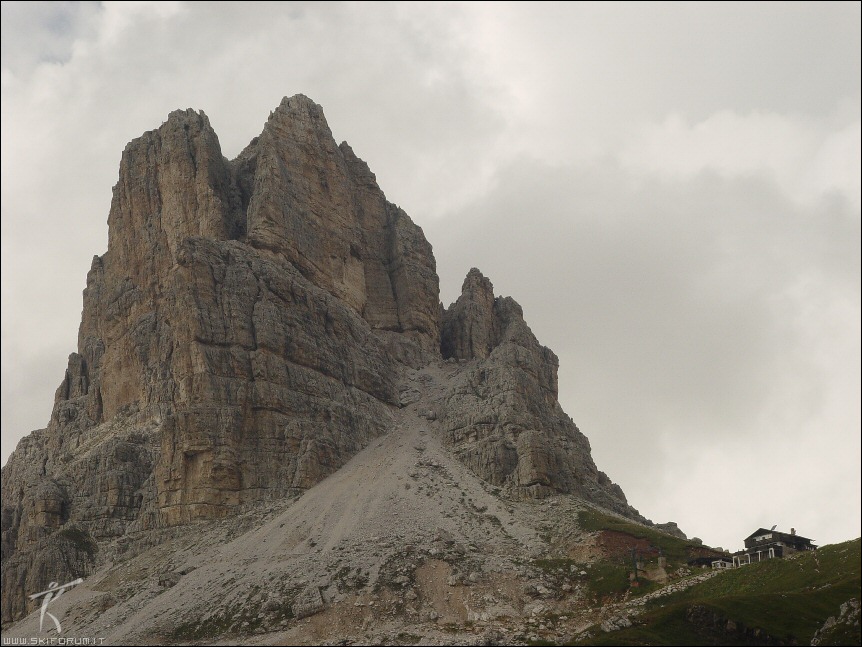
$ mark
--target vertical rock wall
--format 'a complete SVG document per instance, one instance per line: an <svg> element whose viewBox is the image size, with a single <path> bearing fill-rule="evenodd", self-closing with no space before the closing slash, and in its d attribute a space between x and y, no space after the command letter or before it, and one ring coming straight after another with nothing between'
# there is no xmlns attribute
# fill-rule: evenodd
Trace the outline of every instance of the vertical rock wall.
<svg viewBox="0 0 862 647"><path fill-rule="evenodd" d="M524 320L521 307L511 298L494 297L492 283L474 268L466 276L459 299L442 315L441 354L446 358L468 363L447 398L442 418L448 442L460 459L485 480L508 488L515 497L542 497L554 493L572 493L627 514L632 513L621 490L592 461L589 442L559 405L557 380L558 358L551 350L539 344Z"/></svg>
<svg viewBox="0 0 862 647"><path fill-rule="evenodd" d="M162 126L131 142L124 150L108 219L109 250L94 258L87 279L77 351L70 355L47 427L23 439L2 470L3 623L27 609L26 594L45 583L51 559L64 559L63 576L85 575L98 558L99 542L124 535L234 514L241 506L307 489L335 470L372 439L386 432L398 401L398 372L444 357L464 362L441 413L453 451L484 480L509 487L515 496L543 496L551 492L574 492L627 509L622 493L593 465L587 441L557 403L557 357L537 343L514 300L495 297L491 283L474 269L465 280L463 294L449 310L442 310L434 257L428 240L402 209L388 202L367 165L344 143L336 145L320 107L302 95L284 99L249 146L233 162L225 159L206 115L190 110L172 112Z"/></svg>

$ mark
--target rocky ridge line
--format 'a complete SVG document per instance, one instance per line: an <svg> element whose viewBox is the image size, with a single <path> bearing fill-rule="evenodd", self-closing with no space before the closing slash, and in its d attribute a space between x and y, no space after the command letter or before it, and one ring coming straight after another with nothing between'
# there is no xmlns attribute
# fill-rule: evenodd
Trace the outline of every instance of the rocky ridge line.
<svg viewBox="0 0 862 647"><path fill-rule="evenodd" d="M457 363L460 376L433 406L443 442L471 471L518 499L568 492L637 518L619 488L593 465L588 442L557 402L557 357L534 338L516 301L494 296L490 282L472 269L456 304L443 310L432 247L404 211L386 200L368 166L344 143L336 145L319 105L301 95L283 99L258 135L234 161L227 160L204 112L173 111L161 127L125 146L109 215L109 250L94 258L87 278L78 345L56 394L49 425L23 439L2 470L2 622L19 617L28 609L25 593L90 572L99 562L98 552L116 540L237 514L259 502L294 497L314 486L391 428L403 396L397 387L401 373L448 357Z"/></svg>

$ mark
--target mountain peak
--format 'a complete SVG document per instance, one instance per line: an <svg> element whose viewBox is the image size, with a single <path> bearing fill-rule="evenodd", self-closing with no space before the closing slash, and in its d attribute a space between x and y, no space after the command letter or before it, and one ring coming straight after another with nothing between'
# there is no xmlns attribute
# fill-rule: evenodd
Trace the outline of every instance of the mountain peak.
<svg viewBox="0 0 862 647"><path fill-rule="evenodd" d="M276 108L270 114L268 124L273 122L278 123L289 121L312 124L316 127L328 132L329 128L322 107L303 94L297 94L289 97L285 96Z"/></svg>
<svg viewBox="0 0 862 647"><path fill-rule="evenodd" d="M322 107L307 96L301 93L290 96L284 96L276 110L287 112L302 110L322 116L323 112Z"/></svg>
<svg viewBox="0 0 862 647"><path fill-rule="evenodd" d="M178 109L170 112L166 121L163 127L168 124L178 124L182 125L188 123L194 123L209 126L209 119L203 110L195 110L191 108L185 109Z"/></svg>
<svg viewBox="0 0 862 647"><path fill-rule="evenodd" d="M290 502L338 471L371 441L398 444L404 425L418 425L469 472L514 501L566 492L636 518L619 489L593 465L588 442L557 403L557 357L535 339L514 299L494 296L492 283L473 267L465 279L461 296L447 311L441 308L435 258L423 232L402 209L387 201L369 168L346 143L336 146L320 106L303 95L284 98L261 132L234 161L225 160L206 114L192 110L173 111L161 127L143 134L125 147L109 216L109 246L88 273L77 351L70 355L48 426L15 451L2 471L3 623L22 615L28 606L23 593L87 574L99 564L96 550L135 536L145 545L170 528L207 520L230 519L266 501ZM69 557L49 574L43 560L58 551Z"/></svg>
<svg viewBox="0 0 862 647"><path fill-rule="evenodd" d="M477 268L473 267L468 272L462 285L462 293L478 289L485 291L490 290L493 294L493 286L490 280L484 276L482 272Z"/></svg>

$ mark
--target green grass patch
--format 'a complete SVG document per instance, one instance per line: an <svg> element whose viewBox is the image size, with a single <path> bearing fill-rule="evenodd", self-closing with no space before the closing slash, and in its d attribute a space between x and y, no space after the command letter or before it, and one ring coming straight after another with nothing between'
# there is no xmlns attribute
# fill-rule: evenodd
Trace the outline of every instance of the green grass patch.
<svg viewBox="0 0 862 647"><path fill-rule="evenodd" d="M678 577L673 571L687 563L701 546L643 525L589 508L578 512L578 524L584 531L602 531L621 534L632 538L631 547L637 549L639 562L645 566L645 570L650 570L656 567L659 554L667 559L667 570L671 578ZM660 588L662 585L647 579L643 572L639 572L638 586L632 588L628 576L632 569L632 559L623 546L619 546L618 553L592 565L589 571L588 581L590 591L599 599L630 591L631 596L640 596ZM644 542L650 546L649 550L644 549ZM555 560L544 560L550 562Z"/></svg>
<svg viewBox="0 0 862 647"><path fill-rule="evenodd" d="M532 561L533 566L541 571L559 587L563 583L573 583L582 582L586 584L591 594L598 600L623 594L630 589L629 573L631 564L624 560L608 560L596 562L588 566L581 566L575 560L564 558L544 558ZM655 584L642 579L641 586L633 590L633 594L643 594L657 587ZM580 576L580 572L585 569L588 574L584 577Z"/></svg>
<svg viewBox="0 0 862 647"><path fill-rule="evenodd" d="M680 614L674 610L662 609L652 613L649 621L643 624L639 623L627 629L605 633L599 633L593 637L570 644L581 645L608 645L631 646L660 645L689 645L693 646L710 645L719 645L736 646L757 644L744 637L736 637L724 635L720 632L712 632L701 629L687 621L684 613Z"/></svg>
<svg viewBox="0 0 862 647"><path fill-rule="evenodd" d="M691 549L700 548L697 545L682 539L642 525L606 514L593 509L587 509L578 512L578 523L583 530L592 531L614 531L626 534L632 537L647 541L656 548L660 548L663 554L671 562L678 564L685 564L690 558Z"/></svg>
<svg viewBox="0 0 862 647"><path fill-rule="evenodd" d="M773 559L729 571L677 595L672 598L682 600L709 599L732 595L736 596L749 594L756 595L774 593L800 593L860 580L860 538L852 541L823 547L815 551L800 553L789 559Z"/></svg>
<svg viewBox="0 0 862 647"><path fill-rule="evenodd" d="M599 599L610 597L624 593L630 589L629 572L629 566L610 562L595 562L588 570L588 578L587 582L589 591Z"/></svg>
<svg viewBox="0 0 862 647"><path fill-rule="evenodd" d="M813 552L798 554L793 559L774 559L722 573L685 591L649 602L647 611L636 619L636 625L620 631L599 634L576 644L603 645L710 645L809 644L815 633L829 617L838 615L841 604L854 597L859 598L862 585L860 549L862 542L855 540L825 547ZM860 644L862 640L858 627L839 626L825 644Z"/></svg>

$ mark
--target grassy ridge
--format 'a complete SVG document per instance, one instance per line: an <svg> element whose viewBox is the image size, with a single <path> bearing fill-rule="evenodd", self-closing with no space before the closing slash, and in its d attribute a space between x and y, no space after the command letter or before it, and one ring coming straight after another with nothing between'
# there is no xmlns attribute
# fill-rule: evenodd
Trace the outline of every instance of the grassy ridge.
<svg viewBox="0 0 862 647"><path fill-rule="evenodd" d="M860 539L826 546L815 551L800 553L790 559L773 559L731 571L728 578L717 577L687 591L677 594L676 599L690 599L694 597L722 597L728 595L800 592L846 583L850 580L860 581Z"/></svg>
<svg viewBox="0 0 862 647"><path fill-rule="evenodd" d="M674 569L685 565L699 545L688 541L630 521L606 514L590 508L578 512L578 522L581 529L588 531L612 531L637 539L647 541L654 549L661 549L661 553L667 558L669 568ZM588 567L589 573L588 588L597 599L607 599L627 593L633 596L643 595L661 586L641 577L639 588L630 588L629 573L633 567L630 554L626 551L594 563ZM655 556L649 557L641 556L640 560L648 566L656 566Z"/></svg>
<svg viewBox="0 0 862 647"><path fill-rule="evenodd" d="M637 625L624 630L596 636L578 644L639 645L726 645L777 644L808 644L827 618L838 614L840 605L852 597L859 598L862 582L860 562L860 538L852 541L824 547L815 552L800 554L791 559L775 559L724 573L682 592L654 601L648 611L636 619ZM844 627L827 644L858 644L862 642L858 627L849 631ZM736 629L726 631L727 621L731 621ZM703 622L706 617L720 620L716 622Z"/></svg>
<svg viewBox="0 0 862 647"><path fill-rule="evenodd" d="M689 558L690 550L697 547L697 545L683 539L669 535L654 529L619 518L605 514L593 509L588 509L578 512L578 524L585 531L614 531L626 534L636 538L645 540L654 546L661 549L670 562L685 564Z"/></svg>

